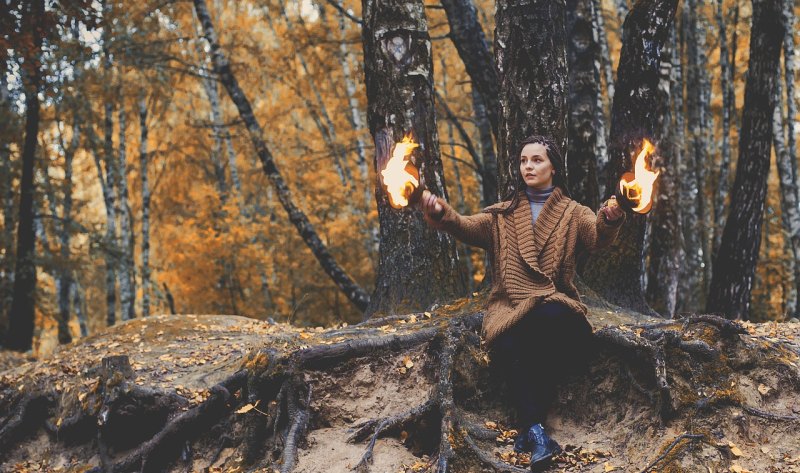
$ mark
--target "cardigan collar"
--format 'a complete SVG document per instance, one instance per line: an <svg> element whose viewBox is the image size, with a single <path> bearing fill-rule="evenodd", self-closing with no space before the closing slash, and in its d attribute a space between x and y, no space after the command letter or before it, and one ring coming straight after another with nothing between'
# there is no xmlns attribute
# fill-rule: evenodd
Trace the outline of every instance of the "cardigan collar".
<svg viewBox="0 0 800 473"><path fill-rule="evenodd" d="M560 187L556 187L545 202L534 226L531 211L525 191L519 192L520 203L513 212L514 221L517 237L519 250L522 257L531 268L539 270L538 261L538 256L563 217L571 199L565 196Z"/></svg>

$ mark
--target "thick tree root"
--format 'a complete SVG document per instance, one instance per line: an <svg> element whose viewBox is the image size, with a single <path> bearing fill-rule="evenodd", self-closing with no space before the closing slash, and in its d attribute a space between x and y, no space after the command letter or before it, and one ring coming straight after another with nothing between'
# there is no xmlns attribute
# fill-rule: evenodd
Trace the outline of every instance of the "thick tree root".
<svg viewBox="0 0 800 473"><path fill-rule="evenodd" d="M611 326L600 329L595 334L596 339L605 344L644 354L650 360L659 397L659 409L662 419L667 420L675 414L677 408L668 379L666 352L667 348L676 348L701 361L710 361L719 355L718 351L701 339L684 339L686 332L692 325L705 324L715 328L722 336L730 337L748 333L739 323L716 316L715 315L691 315L683 319L647 325L630 327L620 326ZM678 325L679 329L674 328Z"/></svg>
<svg viewBox="0 0 800 473"><path fill-rule="evenodd" d="M227 404L232 394L243 387L247 378L246 371L239 371L224 381L210 388L210 396L202 403L170 420L160 432L122 459L107 468L96 468L90 471L94 473L120 473L137 470L143 472L154 472L163 471L164 467L178 456L181 448L187 439L193 438L199 433L204 431L218 421L226 411Z"/></svg>
<svg viewBox="0 0 800 473"><path fill-rule="evenodd" d="M705 435L685 433L679 436L671 442L671 444L655 459L639 473L649 473L653 470L655 466L668 457L673 450L680 445L680 450L687 447L696 441L701 441L705 439ZM681 441L688 439L688 442L683 442Z"/></svg>
<svg viewBox="0 0 800 473"><path fill-rule="evenodd" d="M243 362L243 369L211 388L208 399L187 411L188 401L181 396L131 384L132 371L125 357L108 358L98 370L101 382L82 407L60 406L65 416L59 421L48 420L56 403L54 395L44 391L16 396L9 411L15 414L5 419L0 431L0 451L7 451L27 433L43 425L56 438L78 438L78 443L98 438L102 464L92 472L164 471L182 455L187 469L193 468L193 441L211 430L210 438L218 439L210 463L217 462L224 447L243 446L243 463L288 473L295 470L311 419L312 383L308 381L309 372L352 366L350 361L362 357L379 358L383 355L424 347L430 370L420 371L434 383L428 399L408 411L355 425L348 442L369 442L355 470L366 473L372 463L376 442L381 436L424 429L423 448L434 458L430 469L439 473L480 468L512 473L528 471L500 460L488 445L493 445L498 433L471 420L465 406L484 394L463 401L461 384L489 374L475 374L481 341L478 333L483 313L426 319L422 314L371 320L362 325L321 333L322 344L279 350L275 344L250 353ZM749 415L780 422L800 422L799 416L771 413L741 404L740 399L726 391L702 399L681 397L686 384L677 369L668 373L667 366L678 366L682 373L689 367L720 367L727 354L717 342L722 338L733 344L745 330L740 324L716 316L694 315L682 319L641 326L604 327L594 334L602 348L638 354L653 377L639 383L633 376L642 365L624 358L618 370L633 381L631 385L657 407L664 421L674 417L688 406L698 412L717 405L737 406ZM164 419L148 424L156 429L119 456L126 446L118 445L112 431L124 431L140 412L164 413ZM706 437L698 434L684 434L673 441L643 472L672 461L675 453ZM251 404L250 412L232 413L245 404ZM433 441L430 436L432 421L438 434ZM748 350L763 346L754 342ZM225 432L235 432L235 441Z"/></svg>
<svg viewBox="0 0 800 473"><path fill-rule="evenodd" d="M0 430L0 461L4 455L4 452L8 452L11 445L21 440L25 435L30 433L44 423L48 411L55 402L55 395L48 391L44 392L35 392L23 394L13 410Z"/></svg>

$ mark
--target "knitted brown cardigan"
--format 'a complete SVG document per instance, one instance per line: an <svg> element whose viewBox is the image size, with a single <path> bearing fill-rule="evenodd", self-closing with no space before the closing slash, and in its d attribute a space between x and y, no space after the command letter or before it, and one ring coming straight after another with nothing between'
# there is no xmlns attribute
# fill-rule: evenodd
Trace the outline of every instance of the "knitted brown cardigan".
<svg viewBox="0 0 800 473"><path fill-rule="evenodd" d="M494 283L483 324L483 331L487 344L491 344L497 336L515 324L538 305L545 302L561 302L585 318L588 309L581 301L574 283L576 247L592 251L610 245L616 237L624 217L612 224L607 223L601 213L597 213L565 196L560 188L556 187L544 205L534 227L526 195L521 192L519 205L506 216L496 212L510 206L510 200L485 208L482 213L463 217L442 199L437 200L445 209L439 221L428 218L429 224L435 228L446 231L464 243L486 249L490 257Z"/></svg>

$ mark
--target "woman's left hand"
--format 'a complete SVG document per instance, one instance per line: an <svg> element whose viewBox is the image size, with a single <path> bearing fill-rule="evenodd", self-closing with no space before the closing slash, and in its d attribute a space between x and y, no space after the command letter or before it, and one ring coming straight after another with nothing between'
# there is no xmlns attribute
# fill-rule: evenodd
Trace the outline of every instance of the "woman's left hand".
<svg viewBox="0 0 800 473"><path fill-rule="evenodd" d="M600 211L604 213L606 221L611 223L615 222L621 218L624 214L624 212L618 204L617 204L615 196L611 196L611 198L606 202L606 206L602 207Z"/></svg>

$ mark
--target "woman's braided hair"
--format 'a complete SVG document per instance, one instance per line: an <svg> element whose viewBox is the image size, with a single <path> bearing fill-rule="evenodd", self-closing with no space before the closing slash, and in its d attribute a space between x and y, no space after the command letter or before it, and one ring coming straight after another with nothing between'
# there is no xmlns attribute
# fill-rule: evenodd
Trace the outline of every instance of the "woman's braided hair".
<svg viewBox="0 0 800 473"><path fill-rule="evenodd" d="M553 178L553 185L561 188L562 192L568 196L570 195L567 186L564 160L559 147L551 137L539 135L533 135L526 138L520 142L515 153L510 156L508 162L508 175L510 176L508 190L501 201L506 201L511 200L510 205L504 209L492 209L496 213L509 214L519 205L521 191L525 190L527 186L519 170L520 158L522 151L527 144L541 144L546 148L547 156L551 163L555 171Z"/></svg>

